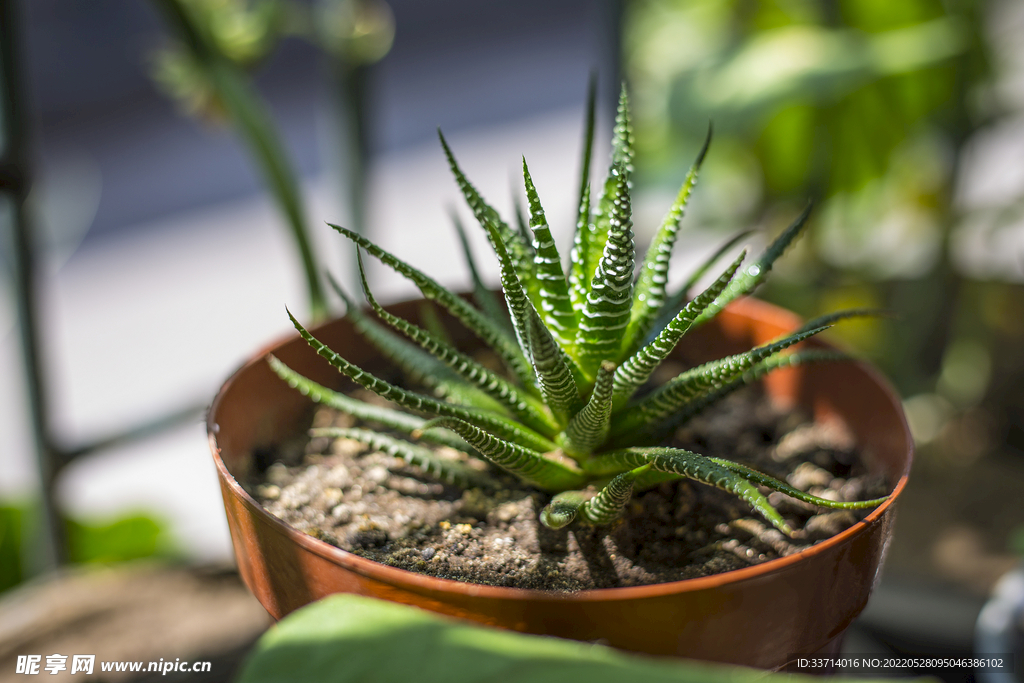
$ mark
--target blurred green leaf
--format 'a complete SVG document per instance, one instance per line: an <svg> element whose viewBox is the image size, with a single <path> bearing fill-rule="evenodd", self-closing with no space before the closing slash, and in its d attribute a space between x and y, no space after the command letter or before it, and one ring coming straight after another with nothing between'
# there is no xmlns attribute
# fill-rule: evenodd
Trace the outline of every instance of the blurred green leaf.
<svg viewBox="0 0 1024 683"><path fill-rule="evenodd" d="M835 29L812 25L791 25L750 35L737 49L709 56L702 66L678 75L672 99L674 114L690 126L713 117L717 126L741 127L795 99L808 99L826 106L863 85L881 78L912 72L941 62L960 53L966 42L957 22L947 18L941 18L917 26L874 34L847 29Z"/></svg>
<svg viewBox="0 0 1024 683"><path fill-rule="evenodd" d="M22 528L25 512L24 507L9 504L0 506L0 593L18 584L23 580L22 543Z"/></svg>
<svg viewBox="0 0 1024 683"><path fill-rule="evenodd" d="M819 207L798 268L784 268L763 295L806 316L818 312L817 297L806 293L861 284L881 306L899 311L906 322L899 333L886 332L869 343L886 356L878 359L905 394L933 391L942 370L943 347L962 333L952 322L969 313L956 294L961 282L952 236L957 221L957 166L981 113L981 99L996 79L991 7L983 3L948 3L941 0L836 0L761 0L753 2L706 0L633 0L627 5L624 53L635 94L638 168L651 169L637 179L638 188L676 184L709 119L714 122L719 152L702 180L705 201L692 207L695 223L712 227L774 226L787 210L812 198Z"/></svg>
<svg viewBox="0 0 1024 683"><path fill-rule="evenodd" d="M153 518L139 514L117 518L112 521L100 522L66 521L69 560L74 563L113 563L167 554L164 526Z"/></svg>
<svg viewBox="0 0 1024 683"><path fill-rule="evenodd" d="M1024 558L1024 526L1017 526L1011 533L1007 544L1010 551Z"/></svg>
<svg viewBox="0 0 1024 683"><path fill-rule="evenodd" d="M808 683L818 678L788 674L771 674L758 670L677 659L639 657L599 645L488 628L446 618L415 608L353 595L333 595L292 613L261 637L243 669L239 683L264 683L292 681L402 683L563 683L568 680L584 680L590 683L618 683L623 680L650 683L753 683L768 680L780 683Z"/></svg>
<svg viewBox="0 0 1024 683"><path fill-rule="evenodd" d="M175 553L169 541L166 526L152 517L142 514L133 514L106 520L65 520L65 529L70 563L113 563L153 557L172 557ZM25 580L25 531L34 529L34 512L32 504L8 501L0 506L0 593L13 587Z"/></svg>

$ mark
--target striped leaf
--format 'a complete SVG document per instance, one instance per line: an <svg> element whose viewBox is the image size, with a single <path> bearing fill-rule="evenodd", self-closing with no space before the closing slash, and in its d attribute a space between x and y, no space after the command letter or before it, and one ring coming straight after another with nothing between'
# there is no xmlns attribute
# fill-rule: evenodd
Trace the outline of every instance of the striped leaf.
<svg viewBox="0 0 1024 683"><path fill-rule="evenodd" d="M496 485L493 479L458 462L441 458L431 449L370 430L355 428L329 428L312 430L310 435L352 439L393 457L399 457L440 480L465 487L474 486L492 488Z"/></svg>
<svg viewBox="0 0 1024 683"><path fill-rule="evenodd" d="M624 84L620 95L613 136L612 160L593 219L588 225L588 234L585 240L586 248L585 265L586 263L585 279L586 283L592 283L612 227L611 223L616 213L616 206L623 195L628 195L629 179L632 172L633 148L634 139L628 107L628 96ZM626 191L619 187L623 177L626 181Z"/></svg>
<svg viewBox="0 0 1024 683"><path fill-rule="evenodd" d="M792 535L792 530L778 512L756 486L739 474L705 456L681 449L656 447L652 448L627 448L597 457L588 471L608 470L609 474L628 468L635 468L650 464L654 470L678 475L719 488L740 497L774 526L787 535Z"/></svg>
<svg viewBox="0 0 1024 683"><path fill-rule="evenodd" d="M849 360L849 356L838 351L815 349L811 349L769 357L752 367L737 378L709 392L691 400L678 411L670 415L653 429L649 430L649 436L641 440L634 435L626 439L634 444L655 443L672 433L680 426L735 391L760 379L775 370L787 367L794 367L811 363L842 361Z"/></svg>
<svg viewBox="0 0 1024 683"><path fill-rule="evenodd" d="M809 204L800 215L779 237L774 240L757 260L742 271L716 300L697 320L695 324L700 325L715 317L724 307L734 300L751 292L766 279L775 261L779 258L802 231L806 225L812 208Z"/></svg>
<svg viewBox="0 0 1024 683"><path fill-rule="evenodd" d="M417 285L424 297L436 302L448 311L465 326L498 353L516 377L525 385L530 386L532 374L520 348L498 322L490 319L463 299L457 296L417 269L379 247L364 237L352 231L330 223L330 226L385 264Z"/></svg>
<svg viewBox="0 0 1024 683"><path fill-rule="evenodd" d="M590 280L588 273L592 272L587 263L588 246L590 237L590 215L591 191L589 186L584 189L579 209L579 215L570 256L569 275L569 290L572 303L575 310L580 310L584 304L589 290Z"/></svg>
<svg viewBox="0 0 1024 683"><path fill-rule="evenodd" d="M473 285L473 295L475 303L490 319L508 324L510 332L511 327L507 314L492 291L483 282L474 258L462 223L455 212L451 211L450 215L457 233L467 266L470 272Z"/></svg>
<svg viewBox="0 0 1024 683"><path fill-rule="evenodd" d="M557 491L579 487L585 485L586 477L582 471L570 467L566 464L543 457L542 452L498 437L464 420L441 417L428 422L426 427L442 427L457 433L478 451L487 460L539 488L548 491Z"/></svg>
<svg viewBox="0 0 1024 683"><path fill-rule="evenodd" d="M586 376L593 377L602 360L617 360L622 338L630 318L634 264L634 246L630 205L625 168L620 165L616 183L614 207L607 241L593 278L584 308L576 340L577 358Z"/></svg>
<svg viewBox="0 0 1024 683"><path fill-rule="evenodd" d="M372 309L386 323L406 336L412 341L453 371L464 381L478 388L533 430L553 436L558 427L546 412L544 406L532 397L522 393L507 381L422 328L387 311L377 302L369 287L361 255L357 252L358 268L364 293Z"/></svg>
<svg viewBox="0 0 1024 683"><path fill-rule="evenodd" d="M347 309L346 317L352 321L354 327L385 357L396 365L412 380L431 390L435 396L470 407L500 412L505 410L504 406L476 387L469 384L446 365L410 342L366 315L357 307L332 276L328 275L328 280L336 292L345 302Z"/></svg>
<svg viewBox="0 0 1024 683"><path fill-rule="evenodd" d="M289 316L300 335L316 353L324 358L333 366L358 384L382 397L406 408L445 417L454 417L467 421L500 437L531 448L546 452L555 448L555 444L537 432L499 415L442 402L395 386L350 363L310 334L289 312Z"/></svg>
<svg viewBox="0 0 1024 683"><path fill-rule="evenodd" d="M591 217L591 201L590 172L594 135L596 104L596 77L592 75L589 82L587 99L583 154L576 224L570 258L569 275L570 295L574 310L580 310L584 304L590 283L592 269L588 268L587 262L589 233Z"/></svg>
<svg viewBox="0 0 1024 683"><path fill-rule="evenodd" d="M545 214L524 157L523 162L523 172L530 213L530 225L533 235L535 274L538 284L540 309L544 322L558 340L563 349L570 350L574 342L578 324L576 313L570 301L567 283L559 254L546 219Z"/></svg>
<svg viewBox="0 0 1024 683"><path fill-rule="evenodd" d="M648 248L634 290L630 323L624 339L624 353L631 354L639 347L655 321L665 302L671 256L688 200L697 180L700 169L711 141L712 130L709 125L707 136L696 160L687 175L672 206L664 218L660 227Z"/></svg>
<svg viewBox="0 0 1024 683"><path fill-rule="evenodd" d="M682 373L657 389L613 418L612 435L617 436L654 426L672 414L681 410L692 400L717 389L737 378L759 362L782 351L787 348L828 328L820 327L812 330L791 335L781 340L745 352L707 363Z"/></svg>
<svg viewBox="0 0 1024 683"><path fill-rule="evenodd" d="M600 367L594 388L586 405L571 418L565 430L562 447L568 456L578 459L589 454L605 442L611 422L613 380L616 370L615 364L605 360Z"/></svg>
<svg viewBox="0 0 1024 683"><path fill-rule="evenodd" d="M547 405L557 419L563 424L579 406L579 392L577 385L583 375L575 362L566 355L540 319L532 303L523 290L510 258L503 245L499 245L496 251L500 262L502 286L515 329L525 354L532 364L536 384Z"/></svg>
<svg viewBox="0 0 1024 683"><path fill-rule="evenodd" d="M520 236L525 244L529 246L531 250L531 258L535 256L535 250L533 246L533 237L522 206L520 195L517 191L517 186L513 183L512 198L513 208L516 220L516 227Z"/></svg>
<svg viewBox="0 0 1024 683"><path fill-rule="evenodd" d="M410 436L421 430L426 422L423 418L387 408L366 403L329 389L297 373L274 356L269 355L266 360L275 373L290 386L317 403L327 406L358 419L379 424L386 428L401 432ZM421 439L467 452L468 445L462 439L447 431L438 429L423 433Z"/></svg>
<svg viewBox="0 0 1024 683"><path fill-rule="evenodd" d="M780 492L791 497L816 506L834 509L863 509L877 506L887 500L889 496L865 501L834 501L812 495L795 488L786 483L739 463L719 458L708 458L714 462L736 473L751 482Z"/></svg>
<svg viewBox="0 0 1024 683"><path fill-rule="evenodd" d="M582 406L582 402L576 379L573 372L574 364L557 343L549 331L543 324L534 308L528 304L527 311L529 350L538 384L545 402L561 425L565 425L568 421Z"/></svg>
<svg viewBox="0 0 1024 683"><path fill-rule="evenodd" d="M854 318L877 317L894 317L894 313L890 311L868 308L854 308L825 314L812 319L806 322L794 332L802 332L823 326L830 326L838 322Z"/></svg>
<svg viewBox="0 0 1024 683"><path fill-rule="evenodd" d="M570 524L575 519L580 508L595 493L587 490L564 491L554 496L548 505L543 508L539 516L540 523L551 529L560 529Z"/></svg>
<svg viewBox="0 0 1024 683"><path fill-rule="evenodd" d="M459 188L480 225L486 230L490 241L496 252L500 242L507 249L523 282L524 288L532 298L536 292L537 286L533 271L532 251L528 240L507 225L496 212L482 197L476 189L467 179L458 164L442 133L438 130L439 137L450 167ZM491 232L490 227L496 228L498 238Z"/></svg>
<svg viewBox="0 0 1024 683"><path fill-rule="evenodd" d="M644 384L656 368L665 360L688 330L694 321L729 283L745 257L745 251L713 284L689 303L659 334L651 343L641 348L618 368L615 374L614 383L613 403L617 408L630 398L640 386Z"/></svg>
<svg viewBox="0 0 1024 683"><path fill-rule="evenodd" d="M647 464L618 475L614 478L592 498L584 503L580 508L583 517L593 524L598 525L608 525L620 517L625 506L632 496L634 485L638 478L651 470L653 464Z"/></svg>
<svg viewBox="0 0 1024 683"><path fill-rule="evenodd" d="M487 229L495 237L495 252L499 259L500 275L500 280L507 307L519 346L520 351L529 362L533 362L530 348L528 311L532 308L532 304L516 271L514 263L504 245L498 238L496 228L491 226ZM534 386L533 374L528 386Z"/></svg>
<svg viewBox="0 0 1024 683"><path fill-rule="evenodd" d="M743 230L732 236L697 268L676 292L667 297L651 331L647 333L644 343L649 343L660 330L680 311L687 301L689 292L707 273L720 258L742 240L754 232L753 230Z"/></svg>

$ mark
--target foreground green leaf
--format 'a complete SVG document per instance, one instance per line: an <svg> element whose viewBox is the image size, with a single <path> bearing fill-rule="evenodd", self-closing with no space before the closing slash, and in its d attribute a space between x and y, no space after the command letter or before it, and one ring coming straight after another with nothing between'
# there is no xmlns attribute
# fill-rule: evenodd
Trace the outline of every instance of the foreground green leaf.
<svg viewBox="0 0 1024 683"><path fill-rule="evenodd" d="M296 680L322 683L496 683L563 683L570 680L604 683L639 681L646 683L816 683L821 678L794 674L781 674L683 659L648 658L596 644L512 632L455 620L412 607L355 595L336 594L302 608L280 621L260 638L243 667L238 683L291 683ZM833 678L834 683L896 683L894 679ZM914 679L898 679L904 683L913 683Z"/></svg>

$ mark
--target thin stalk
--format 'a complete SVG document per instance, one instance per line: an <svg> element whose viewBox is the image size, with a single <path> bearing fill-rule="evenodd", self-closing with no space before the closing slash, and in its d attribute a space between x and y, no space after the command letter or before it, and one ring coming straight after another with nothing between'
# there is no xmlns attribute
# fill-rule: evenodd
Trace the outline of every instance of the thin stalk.
<svg viewBox="0 0 1024 683"><path fill-rule="evenodd" d="M249 150L288 224L302 263L306 279L311 317L315 322L325 319L328 312L318 264L312 249L300 192L292 169L269 112L241 70L216 50L193 22L179 0L156 0L157 5L184 44L204 70L235 129Z"/></svg>

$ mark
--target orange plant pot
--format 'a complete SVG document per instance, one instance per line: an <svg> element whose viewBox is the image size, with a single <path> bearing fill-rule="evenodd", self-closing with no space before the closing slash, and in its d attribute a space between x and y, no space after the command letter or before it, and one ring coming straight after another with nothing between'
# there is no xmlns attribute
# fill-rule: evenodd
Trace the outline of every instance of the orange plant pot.
<svg viewBox="0 0 1024 683"><path fill-rule="evenodd" d="M516 631L607 643L617 648L656 655L680 656L771 669L783 668L798 654L837 652L845 631L864 607L877 580L891 536L896 506L910 470L913 445L898 397L872 367L856 361L783 369L766 378L766 391L780 406L804 406L819 421L840 420L855 436L868 469L896 484L890 499L848 530L793 555L713 576L647 586L591 590L568 594L478 585L437 578L383 565L336 548L294 529L267 513L236 481L254 466L254 456L302 429L311 409L310 401L275 376L263 358L270 352L304 375L329 386L341 387L344 379L297 336L266 349L237 371L221 388L208 414L208 435L221 486L236 559L243 580L275 619L330 593L345 592L385 599ZM799 326L795 315L755 299L736 301L713 322L686 336L674 356L691 364L743 351ZM316 336L352 362L371 370L383 362L346 320L333 321L313 331ZM405 318L417 319L418 301L388 307ZM457 342L469 333L452 326Z"/></svg>

